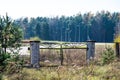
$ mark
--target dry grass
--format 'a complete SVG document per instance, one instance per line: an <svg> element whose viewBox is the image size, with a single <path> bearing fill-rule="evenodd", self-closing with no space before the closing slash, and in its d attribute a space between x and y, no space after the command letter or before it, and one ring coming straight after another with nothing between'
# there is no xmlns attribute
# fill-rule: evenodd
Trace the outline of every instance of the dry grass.
<svg viewBox="0 0 120 80"><path fill-rule="evenodd" d="M88 66L81 66L83 67L77 66L66 66L50 67L41 67L40 69L26 68L23 69L21 74L17 75L19 74L8 75L3 77L4 80L120 80L120 62L116 62L112 63L108 65L101 66L92 64L92 63Z"/></svg>
<svg viewBox="0 0 120 80"><path fill-rule="evenodd" d="M105 50L106 45L96 45L96 49L95 60L90 63L89 65L86 65L86 50L69 50L65 50L63 51L64 55L64 61L63 66L60 66L60 54L59 50L42 50L41 53L41 60L40 64L43 65L45 66L38 69L28 68L24 68L21 73L18 74L6 75L3 76L3 80L120 80L120 61L118 60L116 60L112 63L108 65L100 65L100 61L102 52ZM44 67L47 65L51 65L51 67ZM53 67L52 65L58 65ZM113 46L112 44L111 46Z"/></svg>
<svg viewBox="0 0 120 80"><path fill-rule="evenodd" d="M86 50L82 50L74 49L72 50L68 49L64 49L63 52L64 58L63 65L85 65L86 63ZM56 65L60 65L60 50L41 50L40 63L44 64L42 63L46 64L47 62L47 65L52 64Z"/></svg>

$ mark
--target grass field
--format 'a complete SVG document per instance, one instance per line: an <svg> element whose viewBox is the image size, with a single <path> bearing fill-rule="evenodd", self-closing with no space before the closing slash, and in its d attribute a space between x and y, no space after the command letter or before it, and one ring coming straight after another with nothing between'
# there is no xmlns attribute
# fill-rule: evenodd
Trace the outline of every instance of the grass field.
<svg viewBox="0 0 120 80"><path fill-rule="evenodd" d="M7 75L3 75L3 80L120 80L120 61L119 59L115 59L114 61L109 64L103 65L101 63L101 56L106 47L112 47L114 50L114 44L110 43L96 43L95 54L95 60L90 62L89 64L86 64L86 50L64 50L64 64L62 67L60 64L59 55L59 51L57 50L42 50L41 53L41 63L40 61L41 67L37 69L32 68L28 68L24 67L20 73L16 73ZM29 58L30 57L26 58L26 63L29 64Z"/></svg>
<svg viewBox="0 0 120 80"><path fill-rule="evenodd" d="M66 66L50 67L42 67L39 69L27 68L23 68L22 72L18 74L14 74L5 76L3 76L3 80L120 80L120 62L113 62L115 63L110 63L112 64L102 66L93 64L92 63L88 66L81 66L83 67L75 66Z"/></svg>

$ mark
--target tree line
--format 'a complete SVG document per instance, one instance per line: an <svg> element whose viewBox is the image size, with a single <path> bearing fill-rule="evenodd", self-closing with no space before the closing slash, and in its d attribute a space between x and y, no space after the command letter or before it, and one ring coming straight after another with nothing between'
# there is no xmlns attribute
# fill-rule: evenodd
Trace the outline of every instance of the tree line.
<svg viewBox="0 0 120 80"><path fill-rule="evenodd" d="M120 23L120 13L118 12L114 12L112 13L108 11L102 11L94 14L90 12L82 14L81 13L71 16L63 16L57 17L59 16L53 17L42 17L30 18L26 17L24 18L20 18L16 20L15 19L15 24L19 25L22 29L24 33L24 39L30 39L32 37L36 37L36 36L43 40L61 41L78 42L84 42L88 40L88 39L97 41L98 42L113 42L115 35L119 32L119 28L118 23Z"/></svg>

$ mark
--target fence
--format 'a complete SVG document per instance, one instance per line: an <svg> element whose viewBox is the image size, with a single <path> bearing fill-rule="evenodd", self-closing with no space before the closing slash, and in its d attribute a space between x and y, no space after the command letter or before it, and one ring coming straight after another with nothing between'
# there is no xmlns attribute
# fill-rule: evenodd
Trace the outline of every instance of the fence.
<svg viewBox="0 0 120 80"><path fill-rule="evenodd" d="M81 56L80 58L80 55L84 57L85 60L83 61L85 62L86 59L85 58L86 58L84 53L80 53L81 51L79 50L83 49L86 50L87 49L86 44L82 43L67 43L59 44L53 43L49 43L45 44L47 43L41 43L43 44L39 44L45 46L45 48L40 48L41 53L40 53L42 57L40 57L43 58L43 55L47 57L46 60L44 57L44 60L42 59L41 60L41 61L48 60L49 61L56 64L61 64L62 66L64 61L64 66L66 64L67 65L71 63L71 64L75 63L75 61L76 57L78 61L81 57L82 58Z"/></svg>
<svg viewBox="0 0 120 80"><path fill-rule="evenodd" d="M86 50L86 55L84 55L84 59L85 60L89 61L90 59L94 59L95 47L95 41L87 41L86 47L84 46L85 47L79 46L75 46L78 45L82 45L82 43L61 43L63 44L58 43L51 43L47 42L41 43L38 41L30 41L30 50L31 54L30 59L31 57L31 66L34 67L40 67L40 63L39 65L40 60L43 60L41 59L40 59L41 53L42 55L42 50L47 49L45 51L49 49L50 50L59 50L59 56L56 56L58 57L53 60L60 59L60 64L63 65L63 61L67 61L66 62L68 61L64 59L67 59L63 57L66 57L64 56L70 57L70 55L68 54L64 55L66 54L64 54L66 50L74 50L74 51L82 49ZM78 55L77 53L76 56L74 55L76 57L72 57L75 58L77 57L80 58L83 58L83 56L81 57L78 57L79 53ZM39 44L42 45L44 45L40 47ZM50 56L53 57L57 57L55 56ZM46 61L44 62L48 62L50 61ZM72 53L73 55L74 53L75 52ZM72 59L69 60L72 61ZM81 59L77 59L79 60ZM57 44L57 47L56 45Z"/></svg>

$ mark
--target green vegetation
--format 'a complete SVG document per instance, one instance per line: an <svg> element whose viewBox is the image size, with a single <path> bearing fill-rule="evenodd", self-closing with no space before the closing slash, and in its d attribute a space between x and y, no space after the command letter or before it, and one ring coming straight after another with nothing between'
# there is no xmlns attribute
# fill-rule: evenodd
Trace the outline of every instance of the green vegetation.
<svg viewBox="0 0 120 80"><path fill-rule="evenodd" d="M102 64L108 64L115 60L115 55L114 50L111 49L113 48L108 48L110 47L106 48L106 49L102 54Z"/></svg>
<svg viewBox="0 0 120 80"><path fill-rule="evenodd" d="M5 74L9 74L18 73L21 71L23 63L23 60L21 59L19 53L18 55L20 48L22 36L22 32L20 28L18 28L18 26L13 23L15 22L12 22L12 21L7 15L6 13L6 17L0 17L0 80L2 80L2 79Z"/></svg>

